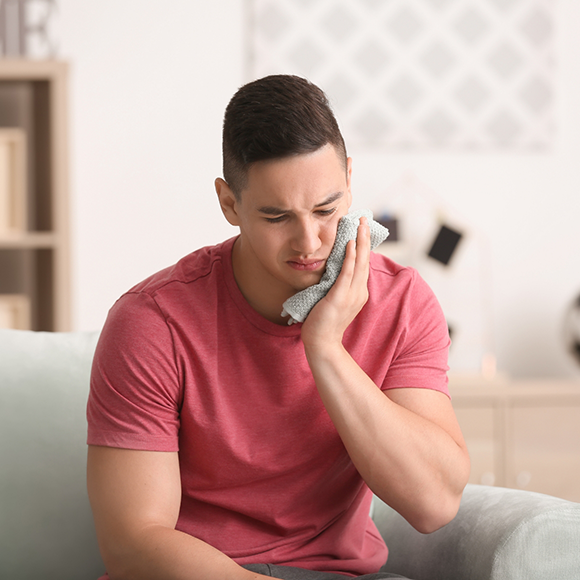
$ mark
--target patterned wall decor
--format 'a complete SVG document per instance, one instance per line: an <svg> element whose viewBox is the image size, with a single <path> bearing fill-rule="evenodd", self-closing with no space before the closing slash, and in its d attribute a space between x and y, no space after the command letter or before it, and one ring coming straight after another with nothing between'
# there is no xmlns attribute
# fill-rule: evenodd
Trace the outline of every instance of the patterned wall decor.
<svg viewBox="0 0 580 580"><path fill-rule="evenodd" d="M397 218L399 241L382 243L375 251L386 255L400 264L416 268L436 294L452 332L452 345L449 355L449 363L454 372L478 372L491 379L495 372L495 346L493 274L491 247L488 233L480 229L474 222L447 203L441 195L424 182L412 170L407 170L395 181L382 190L381 200L390 215ZM428 253L441 226L447 226L463 235L447 266L431 258ZM380 218L380 212L375 210L375 217Z"/></svg>
<svg viewBox="0 0 580 580"><path fill-rule="evenodd" d="M320 85L329 94L348 142L411 149L430 147L489 149L543 149L551 144L554 131L554 22L555 0L247 0L250 26L248 49L251 78L282 72L303 75Z"/></svg>

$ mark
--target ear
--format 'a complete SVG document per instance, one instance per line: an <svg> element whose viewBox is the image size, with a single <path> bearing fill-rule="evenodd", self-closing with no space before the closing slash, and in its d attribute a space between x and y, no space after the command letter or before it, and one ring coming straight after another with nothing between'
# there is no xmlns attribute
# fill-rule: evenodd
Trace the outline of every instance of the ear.
<svg viewBox="0 0 580 580"><path fill-rule="evenodd" d="M221 178L217 178L215 181L215 187L216 191L222 211L225 217L230 224L236 226L240 225L237 209L237 205L238 203L233 192L227 183Z"/></svg>
<svg viewBox="0 0 580 580"><path fill-rule="evenodd" d="M347 204L349 208L350 208L352 201L351 181L352 175L352 158L348 156L347 161L347 172L346 176L347 180Z"/></svg>

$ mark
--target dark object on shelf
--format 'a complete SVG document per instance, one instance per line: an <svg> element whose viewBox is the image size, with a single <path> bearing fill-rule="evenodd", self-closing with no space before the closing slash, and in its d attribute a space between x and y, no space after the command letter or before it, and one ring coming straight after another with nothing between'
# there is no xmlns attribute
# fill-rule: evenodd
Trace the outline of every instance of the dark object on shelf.
<svg viewBox="0 0 580 580"><path fill-rule="evenodd" d="M580 364L580 295L578 295L572 302L568 308L565 318L565 336L566 348L576 363Z"/></svg>
<svg viewBox="0 0 580 580"><path fill-rule="evenodd" d="M461 233L450 228L448 226L442 225L427 255L445 265L448 265L462 237Z"/></svg>
<svg viewBox="0 0 580 580"><path fill-rule="evenodd" d="M385 227L389 230L389 235L383 243L386 243L399 241L398 232L398 219L385 214L375 219L376 221Z"/></svg>
<svg viewBox="0 0 580 580"><path fill-rule="evenodd" d="M454 327L452 326L448 323L448 331L449 337L452 341L454 332Z"/></svg>

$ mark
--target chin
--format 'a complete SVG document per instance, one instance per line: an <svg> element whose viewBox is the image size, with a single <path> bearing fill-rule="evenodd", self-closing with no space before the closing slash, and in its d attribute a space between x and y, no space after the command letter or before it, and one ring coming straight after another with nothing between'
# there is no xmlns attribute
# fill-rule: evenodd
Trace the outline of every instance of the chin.
<svg viewBox="0 0 580 580"><path fill-rule="evenodd" d="M292 285L297 292L304 290L314 285L319 283L323 275L313 275L307 279L303 279L300 283Z"/></svg>

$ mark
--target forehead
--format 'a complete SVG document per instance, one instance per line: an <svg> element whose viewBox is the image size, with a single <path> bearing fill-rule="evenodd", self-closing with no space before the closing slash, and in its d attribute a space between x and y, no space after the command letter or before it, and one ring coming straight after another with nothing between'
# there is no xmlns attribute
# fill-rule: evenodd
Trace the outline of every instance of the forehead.
<svg viewBox="0 0 580 580"><path fill-rule="evenodd" d="M330 195L341 191L345 194L347 186L347 173L344 161L332 145L327 145L312 153L302 154L284 158L257 162L251 165L248 171L247 183L242 193L242 199L259 205L267 202L280 204L307 198L317 201Z"/></svg>

